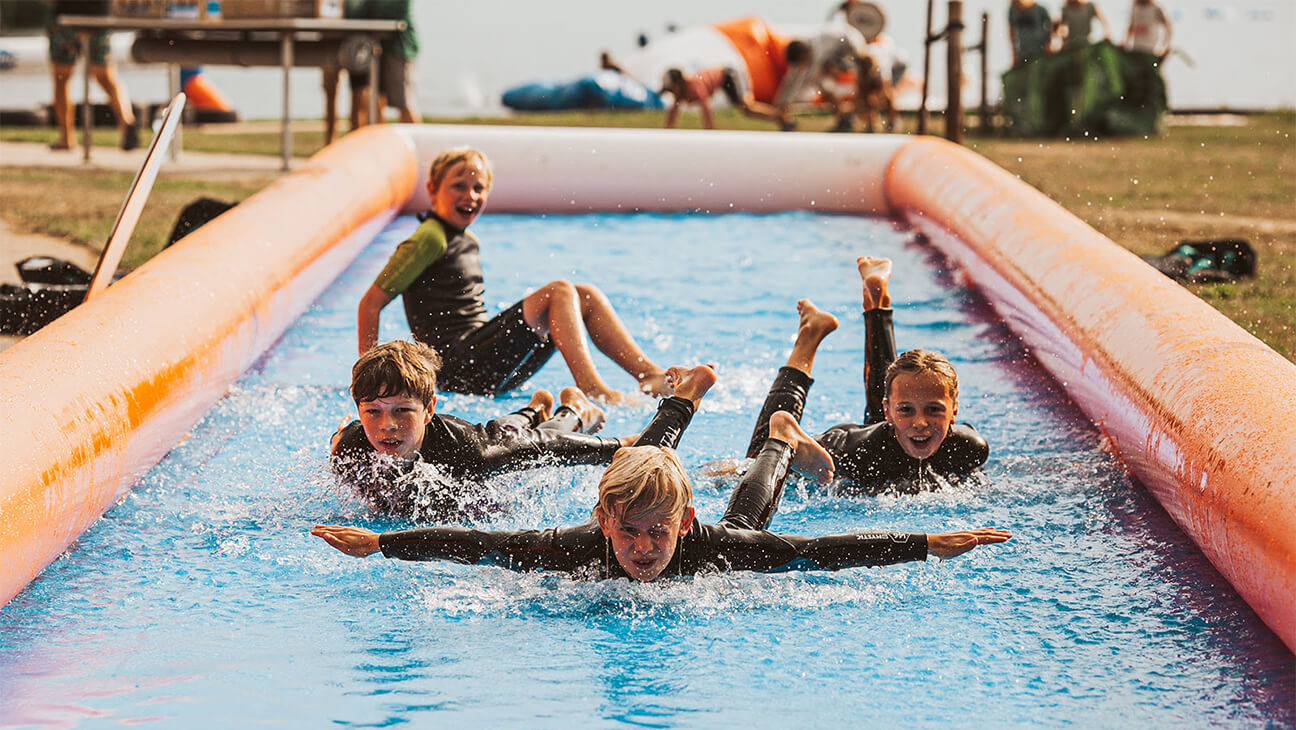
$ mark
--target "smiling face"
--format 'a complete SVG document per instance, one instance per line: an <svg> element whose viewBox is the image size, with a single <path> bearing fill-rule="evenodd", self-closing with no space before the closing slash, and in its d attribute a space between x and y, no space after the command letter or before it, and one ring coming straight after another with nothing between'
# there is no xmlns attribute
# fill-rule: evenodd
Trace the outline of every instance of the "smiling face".
<svg viewBox="0 0 1296 730"><path fill-rule="evenodd" d="M957 413L957 403L940 377L930 372L901 372L896 375L892 381L888 397L884 403L886 419L894 427L897 439L904 451L913 458L926 459L936 453L948 433Z"/></svg>
<svg viewBox="0 0 1296 730"><path fill-rule="evenodd" d="M467 229L485 207L490 189L490 173L479 160L470 159L453 164L446 172L438 184L430 180L427 187L433 211L443 222L460 229Z"/></svg>
<svg viewBox="0 0 1296 730"><path fill-rule="evenodd" d="M421 400L408 395L398 395L362 401L358 405L359 419L369 442L378 453L401 458L410 458L420 448L425 431L425 427L431 420L436 397L426 407Z"/></svg>
<svg viewBox="0 0 1296 730"><path fill-rule="evenodd" d="M626 516L623 508L616 508L610 516L600 508L595 510L602 533L611 541L613 552L618 562L628 575L635 580L646 582L657 578L669 565L674 555L679 539L685 535L692 525L694 514L693 507L685 507L681 515L660 511L650 511L638 516Z"/></svg>

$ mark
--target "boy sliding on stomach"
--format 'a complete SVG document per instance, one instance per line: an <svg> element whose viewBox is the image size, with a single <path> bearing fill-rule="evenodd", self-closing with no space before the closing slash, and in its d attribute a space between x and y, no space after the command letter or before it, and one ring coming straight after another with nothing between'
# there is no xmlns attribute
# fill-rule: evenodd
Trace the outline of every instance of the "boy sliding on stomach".
<svg viewBox="0 0 1296 730"><path fill-rule="evenodd" d="M815 439L812 445L798 446L794 466L801 472L831 478L834 473L870 493L893 485L920 489L929 470L943 476L965 475L979 468L988 458L989 446L970 424L955 424L958 391L957 376L949 361L938 353L915 349L896 357L888 286L892 263L886 259L862 257L856 261L861 278L866 337L865 371L867 406L864 424L837 424ZM783 410L799 420L804 410L814 356L822 339L838 327L836 318L803 299L797 304L801 319L792 353L772 383L746 455L753 459L760 451L771 414Z"/></svg>
<svg viewBox="0 0 1296 730"><path fill-rule="evenodd" d="M608 463L618 449L633 442L636 437L602 438L588 434L601 428L605 414L574 387L562 390L559 408L548 416L554 398L544 390L536 393L527 407L482 425L435 413L437 372L441 362L436 352L426 345L395 340L369 349L353 366L351 392L360 417L342 425L332 439L331 468L365 497L371 506L391 513L408 514L415 511L414 496L400 485L416 460L438 466L452 479L476 478L498 471L525 466L546 457L570 464ZM448 493L431 511L441 517L454 517L459 505ZM373 458L379 454L394 458L386 462Z"/></svg>
<svg viewBox="0 0 1296 730"><path fill-rule="evenodd" d="M478 240L466 230L484 209L492 185L492 171L482 152L463 147L445 150L431 162L427 187L433 210L410 238L402 242L359 303L357 315L359 355L377 343L381 310L400 294L414 338L436 348L443 358L442 388L454 392L495 395L514 389L540 369L557 348L562 355L578 387L593 399L617 404L627 397L609 386L595 369L584 335L587 329L595 346L636 379L641 390L652 395L664 394L664 370L652 363L629 334L605 295L594 286L560 281L550 282L492 319L487 319Z"/></svg>
<svg viewBox="0 0 1296 730"><path fill-rule="evenodd" d="M708 526L695 520L690 482L673 450L694 409L716 379L709 366L686 369L673 368L676 396L663 401L658 413L633 447L620 450L600 480L598 501L591 520L581 525L544 530L482 531L459 527L431 527L378 534L362 528L316 525L310 532L346 554L362 557L381 551L384 556L410 560L448 560L468 564L487 562L518 570L557 570L588 577L610 578L625 577L644 582L666 575L684 575L717 570L837 569L925 559L929 553L942 557L956 556L979 545L1004 542L1012 535L999 529L982 529L933 535L861 532L815 538L775 534L764 529L777 502L794 450L811 440L788 413L771 414L766 440L752 468L743 476L720 523Z"/></svg>

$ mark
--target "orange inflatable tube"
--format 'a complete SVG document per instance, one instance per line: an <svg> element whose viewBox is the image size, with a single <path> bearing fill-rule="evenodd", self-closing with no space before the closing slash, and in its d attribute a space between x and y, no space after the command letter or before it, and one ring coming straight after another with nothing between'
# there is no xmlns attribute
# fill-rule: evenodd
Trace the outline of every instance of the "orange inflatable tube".
<svg viewBox="0 0 1296 730"><path fill-rule="evenodd" d="M976 154L942 140L919 139L900 147L887 172L886 189L891 207L969 270L972 279L1042 363L1110 440L1124 462L1260 616L1291 648L1296 649L1296 528L1296 367L1192 294L1083 223L1043 195Z"/></svg>
<svg viewBox="0 0 1296 730"><path fill-rule="evenodd" d="M409 198L419 178L414 155L404 136L386 127L369 127L322 152L293 172L175 244L91 300L0 355L0 441L6 461L0 479L0 605L8 601L101 515L197 421L237 378L321 292Z"/></svg>

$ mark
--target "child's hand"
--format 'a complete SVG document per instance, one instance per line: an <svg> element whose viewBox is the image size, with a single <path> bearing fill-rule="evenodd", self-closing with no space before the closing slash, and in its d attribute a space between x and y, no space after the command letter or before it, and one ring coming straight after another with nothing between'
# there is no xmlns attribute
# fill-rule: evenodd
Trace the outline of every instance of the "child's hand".
<svg viewBox="0 0 1296 730"><path fill-rule="evenodd" d="M379 534L366 529L353 527L317 525L310 530L310 534L321 538L330 545L342 552L357 557L365 557L379 550Z"/></svg>
<svg viewBox="0 0 1296 730"><path fill-rule="evenodd" d="M979 529L939 534L928 534L928 552L944 559L957 556L967 552L980 545L1003 543L1012 537L1008 531L994 528L979 528Z"/></svg>

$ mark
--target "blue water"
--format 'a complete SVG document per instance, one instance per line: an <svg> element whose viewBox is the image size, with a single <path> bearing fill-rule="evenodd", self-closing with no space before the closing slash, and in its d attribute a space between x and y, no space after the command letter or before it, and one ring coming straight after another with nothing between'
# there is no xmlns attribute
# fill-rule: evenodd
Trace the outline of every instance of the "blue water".
<svg viewBox="0 0 1296 730"><path fill-rule="evenodd" d="M777 215L528 217L489 215L478 223L492 307L501 308L555 277L596 282L611 296L630 329L659 364L716 362L721 377L684 439L680 454L695 476L701 519L718 519L732 484L700 475L702 463L741 451L769 380L791 346L797 297L808 296L843 320L821 349L804 425L813 432L862 415L862 328L854 257L865 253L892 257L898 345L941 348L962 375L960 418L976 424L993 446L985 477L919 496L842 497L802 482L791 482L773 529L808 534L882 528L930 531L992 525L1012 529L1015 539L948 561L823 573L713 575L649 585L577 582L554 574L517 574L499 568L347 558L305 532L318 521L385 529L409 523L373 517L333 487L322 466L327 436L354 409L345 392L354 351L354 304L413 220L400 218L140 484L0 613L0 725L55 727L142 724L170 727L342 726L741 727L887 726L1276 727L1296 725L1293 657L1104 448L1100 436L939 256L887 221L798 213ZM489 484L511 509L485 526L519 528L581 521L595 500L597 467L547 468ZM498 400L447 394L437 409L478 421L519 406L525 395ZM611 410L606 433L636 431L652 413L648 403ZM530 385L556 391L570 382L557 358ZM399 304L384 312L383 339L408 336ZM629 389L629 378L601 360L610 382Z"/></svg>

